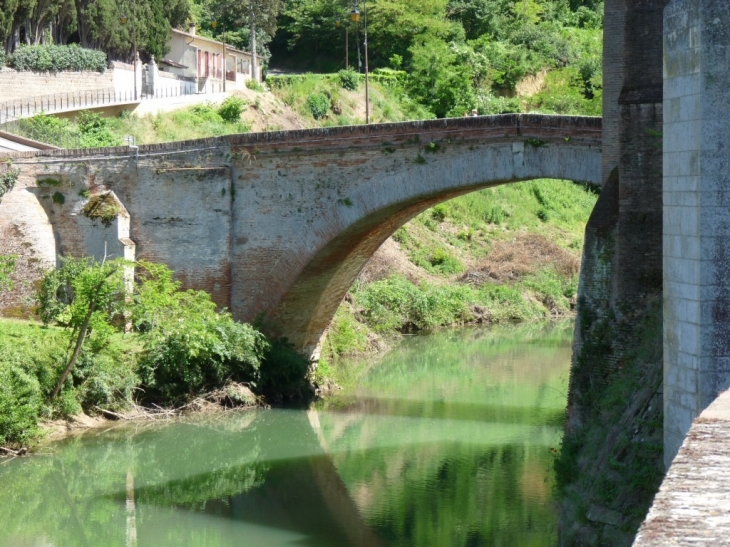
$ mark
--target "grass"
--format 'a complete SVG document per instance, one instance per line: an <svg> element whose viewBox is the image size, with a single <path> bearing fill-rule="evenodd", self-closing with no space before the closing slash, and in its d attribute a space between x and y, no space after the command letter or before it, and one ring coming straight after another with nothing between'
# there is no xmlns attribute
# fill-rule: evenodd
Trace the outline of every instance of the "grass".
<svg viewBox="0 0 730 547"><path fill-rule="evenodd" d="M585 225L596 201L598 191L589 186L556 180L535 180L482 190L445 202L425 211L393 234L392 238L418 274L414 280L413 268L406 273L393 266L387 274L371 279L366 274L350 289L350 295L338 310L327 336L324 354L328 358L370 350L376 337L464 324L518 322L570 315L578 288L578 273Z"/></svg>
<svg viewBox="0 0 730 547"><path fill-rule="evenodd" d="M241 121L227 121L219 114L216 106L209 103L203 103L176 111L140 117L132 116L122 116L115 118L108 118L111 131L118 135L130 135L134 136L138 144L145 144L188 140L248 132L251 126Z"/></svg>
<svg viewBox="0 0 730 547"><path fill-rule="evenodd" d="M338 78L328 78L318 74L309 74L302 77L294 79L284 85L273 88L272 92L283 102L292 108L311 126L332 126L355 125L364 123L364 83L359 83L357 89L351 91L344 89ZM426 108L412 100L398 87L390 86L375 82L370 82L369 89L371 108L371 123L393 122L420 119L429 119L434 117ZM320 116L319 111L313 112L312 103L317 102L321 96L329 100L329 110Z"/></svg>

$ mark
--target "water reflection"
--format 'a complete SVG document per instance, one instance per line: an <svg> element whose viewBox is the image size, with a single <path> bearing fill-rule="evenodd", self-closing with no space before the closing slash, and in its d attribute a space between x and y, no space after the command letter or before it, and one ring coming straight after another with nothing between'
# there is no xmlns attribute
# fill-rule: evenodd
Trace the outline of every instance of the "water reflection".
<svg viewBox="0 0 730 547"><path fill-rule="evenodd" d="M0 546L216 546L253 545L354 546L549 545L555 543L555 519L550 504L550 448L559 442L569 355L569 329L545 331L465 331L412 339L377 364L353 363L348 366L356 387L308 412L292 410L233 412L224 416L198 417L169 424L133 424L82 436L44 448L48 455L0 464Z"/></svg>

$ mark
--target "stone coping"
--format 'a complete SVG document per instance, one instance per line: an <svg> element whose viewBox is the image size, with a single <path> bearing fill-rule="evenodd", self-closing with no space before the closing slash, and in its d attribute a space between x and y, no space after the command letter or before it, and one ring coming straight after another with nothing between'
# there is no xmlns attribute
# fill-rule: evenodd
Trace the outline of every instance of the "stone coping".
<svg viewBox="0 0 730 547"><path fill-rule="evenodd" d="M676 457L673 461L649 512L634 542L634 547L655 547L673 545L690 545L698 547L730 546L730 391L726 391L719 396L694 422Z"/></svg>
<svg viewBox="0 0 730 547"><path fill-rule="evenodd" d="M155 155L167 152L177 152L189 149L229 146L234 148L259 146L269 148L279 145L283 148L294 148L306 142L308 148L314 144L325 145L349 140L401 138L426 133L454 133L455 138L460 133L477 133L485 131L511 140L533 136L569 140L574 137L578 139L587 140L599 147L601 143L602 117L544 115L538 114L505 114L503 115L456 118L364 125L239 134L193 140L139 146L140 157L146 154ZM129 147L121 147L10 153L11 158L60 157L129 156Z"/></svg>

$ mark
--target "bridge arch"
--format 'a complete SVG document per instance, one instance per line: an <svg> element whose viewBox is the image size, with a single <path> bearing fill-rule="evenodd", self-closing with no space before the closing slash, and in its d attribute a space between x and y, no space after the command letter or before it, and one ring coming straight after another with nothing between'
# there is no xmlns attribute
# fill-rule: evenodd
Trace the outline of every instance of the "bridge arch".
<svg viewBox="0 0 730 547"><path fill-rule="evenodd" d="M256 177L246 165L240 165L238 197L244 192L247 204L278 201L276 209L246 206L245 232L255 233L257 223L267 224L269 237L274 233L283 251L275 262L266 259L267 276L273 283L255 277L264 273L251 265L262 265L270 247L256 249L256 243L244 235L232 266L232 309L250 320L252 311L265 312L271 330L286 337L300 350L312 353L345 294L367 261L393 232L421 212L438 203L480 189L502 184L542 178L564 179L600 184L601 168L600 119L530 115L511 115L471 119L461 119L344 129L327 140L335 146L271 152L258 148L255 163L265 168ZM298 197L285 205L292 189Z"/></svg>
<svg viewBox="0 0 730 547"><path fill-rule="evenodd" d="M140 147L138 152L125 147L74 151L60 150L15 153L14 164L21 169L20 179L7 202L0 206L0 219L13 224L24 213L11 205L21 198L43 202L55 239L46 243L57 252L74 256L93 255L96 248L134 249L138 258L162 262L174 270L184 286L207 290L218 304L229 308L237 319L250 322L264 315L273 332L286 337L302 352L312 352L349 287L372 254L397 229L426 208L459 195L495 185L540 178L564 179L601 184L601 118L512 114L507 115L238 135ZM82 213L91 198L113 192L129 215L129 236L123 238L102 224L88 221Z"/></svg>

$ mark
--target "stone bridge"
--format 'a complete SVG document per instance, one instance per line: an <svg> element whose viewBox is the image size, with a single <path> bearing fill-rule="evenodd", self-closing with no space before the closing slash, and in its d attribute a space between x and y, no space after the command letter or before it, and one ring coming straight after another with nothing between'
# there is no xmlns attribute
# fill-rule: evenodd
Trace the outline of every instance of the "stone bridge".
<svg viewBox="0 0 730 547"><path fill-rule="evenodd" d="M417 122L239 135L178 143L143 146L137 152L128 148L18 153L13 164L21 170L20 181L0 205L0 234L7 234L10 225L27 236L49 262L58 254L101 256L105 253L163 262L171 267L186 286L208 290L218 304L229 308L237 319L250 322L263 314L271 332L287 337L299 349L312 353L349 287L372 254L397 229L420 212L437 203L485 187L537 178L553 178L601 184L601 119L534 115L506 115Z"/></svg>

